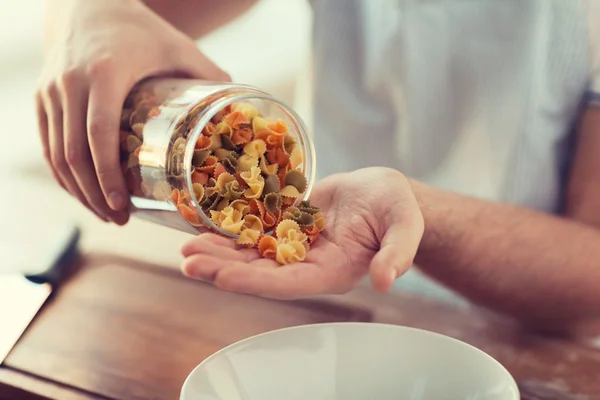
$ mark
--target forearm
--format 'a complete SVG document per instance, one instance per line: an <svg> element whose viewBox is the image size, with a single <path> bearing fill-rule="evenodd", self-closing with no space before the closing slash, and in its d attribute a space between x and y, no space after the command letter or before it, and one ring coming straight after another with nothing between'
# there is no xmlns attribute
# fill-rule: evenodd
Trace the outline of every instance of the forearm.
<svg viewBox="0 0 600 400"><path fill-rule="evenodd" d="M515 206L494 203L465 197L452 193L438 190L413 181L414 189L425 219L425 232L415 263L428 274L461 293L472 301L513 316L527 322L546 327L560 327L584 319L600 316L600 231L590 226L570 220Z"/></svg>
<svg viewBox="0 0 600 400"><path fill-rule="evenodd" d="M141 3L145 4L149 10L159 15L178 29L192 38L198 38L229 22L235 18L241 15L253 6L257 0L104 0L100 2L85 0L48 0L46 5L45 22L45 35L46 46L51 45L59 28L63 27L72 15L77 15L89 8L108 6L112 1L124 6L129 4L137 6Z"/></svg>
<svg viewBox="0 0 600 400"><path fill-rule="evenodd" d="M207 34L240 16L251 8L258 0L142 0L147 6L177 28L191 37L196 39Z"/></svg>

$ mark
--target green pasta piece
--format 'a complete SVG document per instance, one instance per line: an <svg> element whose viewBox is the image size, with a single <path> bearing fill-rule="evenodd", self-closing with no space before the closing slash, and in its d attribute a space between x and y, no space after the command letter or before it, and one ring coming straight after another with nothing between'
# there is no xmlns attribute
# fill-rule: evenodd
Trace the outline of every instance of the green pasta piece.
<svg viewBox="0 0 600 400"><path fill-rule="evenodd" d="M265 185L263 191L263 196L265 196L271 193L275 193L279 192L280 188L280 182L279 178L275 175L268 175L265 179Z"/></svg>
<svg viewBox="0 0 600 400"><path fill-rule="evenodd" d="M222 134L224 135L219 135L221 136L222 146L225 149L232 151L238 149L232 141L230 136L226 134Z"/></svg>
<svg viewBox="0 0 600 400"><path fill-rule="evenodd" d="M291 170L285 175L284 182L286 186L290 185L296 188L299 193L304 193L307 187L307 181L305 176L300 172L295 170Z"/></svg>
<svg viewBox="0 0 600 400"><path fill-rule="evenodd" d="M264 203L265 209L269 212L274 213L281 209L282 203L282 199L280 194L278 193L273 192L268 194L264 197Z"/></svg>
<svg viewBox="0 0 600 400"><path fill-rule="evenodd" d="M204 150L194 150L192 161L192 165L195 167L201 167L206 159L210 154L210 151Z"/></svg>

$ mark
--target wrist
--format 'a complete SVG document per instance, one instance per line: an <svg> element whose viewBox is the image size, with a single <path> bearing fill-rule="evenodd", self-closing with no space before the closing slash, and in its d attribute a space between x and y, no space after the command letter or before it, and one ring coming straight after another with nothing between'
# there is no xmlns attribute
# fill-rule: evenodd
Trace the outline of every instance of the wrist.
<svg viewBox="0 0 600 400"><path fill-rule="evenodd" d="M445 246L451 238L454 233L446 228L446 218L451 215L450 204L451 199L449 199L445 192L429 186L413 179L409 179L410 184L424 219L424 232L415 260L415 264L426 264L428 259L441 247Z"/></svg>

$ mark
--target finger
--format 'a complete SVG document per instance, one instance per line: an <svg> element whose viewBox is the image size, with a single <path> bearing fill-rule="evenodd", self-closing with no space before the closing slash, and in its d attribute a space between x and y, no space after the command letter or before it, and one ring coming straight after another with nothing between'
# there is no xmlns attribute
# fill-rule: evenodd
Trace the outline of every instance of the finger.
<svg viewBox="0 0 600 400"><path fill-rule="evenodd" d="M78 186L74 178L66 161L65 156L63 132L63 111L59 93L55 86L52 86L46 93L44 97L44 105L49 117L48 125L49 129L48 138L51 162L55 173L59 178L69 193L75 197L86 207L94 212L96 211L90 205Z"/></svg>
<svg viewBox="0 0 600 400"><path fill-rule="evenodd" d="M412 217L405 217L412 214L405 212L403 217L397 219L388 229L383 238L380 249L372 260L370 266L370 276L372 284L375 290L382 292L388 292L396 279L403 274L411 267L421 240L423 233L423 221L418 207Z"/></svg>
<svg viewBox="0 0 600 400"><path fill-rule="evenodd" d="M218 287L225 290L283 300L297 299L332 292L332 284L336 278L315 264L305 262L280 266L275 261L261 258L249 263L227 260L218 257L206 255L195 255L184 261L182 268L183 273L189 277L214 283Z"/></svg>
<svg viewBox="0 0 600 400"><path fill-rule="evenodd" d="M225 260L232 261L237 261L250 262L260 257L259 253L254 249L248 249L240 248L231 238L227 238L216 234L207 233L199 236L189 241L183 246L181 251L184 257L189 257L198 254L219 257Z"/></svg>
<svg viewBox="0 0 600 400"><path fill-rule="evenodd" d="M63 189L67 190L61 179L55 171L52 165L50 147L49 141L48 122L48 118L45 111L44 104L41 93L37 93L35 98L36 114L37 119L38 129L43 150L43 156L55 180Z"/></svg>
<svg viewBox="0 0 600 400"><path fill-rule="evenodd" d="M87 120L87 126L89 145L98 181L106 202L113 211L124 211L129 202L129 197L119 162L119 132L121 108L125 97L125 87L113 76L110 64L100 64L95 75L90 91Z"/></svg>
<svg viewBox="0 0 600 400"><path fill-rule="evenodd" d="M80 83L74 77L64 82L61 92L63 101L65 105L64 120L64 135L66 160L70 167L71 172L88 202L104 220L112 219L116 222L121 222L126 219L126 215L120 215L111 210L106 201L99 185L89 147L86 124L88 90L81 90Z"/></svg>
<svg viewBox="0 0 600 400"><path fill-rule="evenodd" d="M236 263L242 263L246 265L246 268L259 268L270 267L264 263L260 264L259 262L264 260L259 260L250 266L248 263L226 259L212 255L200 254L195 254L185 259L181 268L183 274L188 277L208 282L215 282L218 272Z"/></svg>

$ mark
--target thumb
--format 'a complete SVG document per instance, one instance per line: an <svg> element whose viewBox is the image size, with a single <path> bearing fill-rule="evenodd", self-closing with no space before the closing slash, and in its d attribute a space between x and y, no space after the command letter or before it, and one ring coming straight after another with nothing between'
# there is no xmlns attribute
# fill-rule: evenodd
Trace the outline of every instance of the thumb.
<svg viewBox="0 0 600 400"><path fill-rule="evenodd" d="M223 70L194 45L189 48L179 52L178 60L173 60L175 64L174 68L179 70L194 77L216 82L231 82L231 76Z"/></svg>
<svg viewBox="0 0 600 400"><path fill-rule="evenodd" d="M421 240L423 235L424 227L423 217L417 205L417 210L407 213L405 209L395 217L390 215L391 220L381 242L380 249L372 260L370 266L370 278L374 289L380 292L388 292L396 279L402 275L411 267Z"/></svg>

